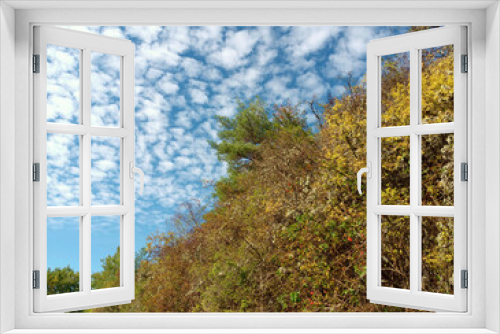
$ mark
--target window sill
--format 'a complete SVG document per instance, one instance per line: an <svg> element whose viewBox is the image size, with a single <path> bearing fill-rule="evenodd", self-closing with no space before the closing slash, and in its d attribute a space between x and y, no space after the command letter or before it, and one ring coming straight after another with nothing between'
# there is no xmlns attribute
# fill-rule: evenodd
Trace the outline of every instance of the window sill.
<svg viewBox="0 0 500 334"><path fill-rule="evenodd" d="M377 334L381 333L388 334L458 334L477 334L496 333L486 329L476 329L208 329L204 330L198 329L131 329L127 330L121 329L56 329L52 330L48 329L25 329L11 330L3 334L234 334L240 333L243 334L329 334Z"/></svg>

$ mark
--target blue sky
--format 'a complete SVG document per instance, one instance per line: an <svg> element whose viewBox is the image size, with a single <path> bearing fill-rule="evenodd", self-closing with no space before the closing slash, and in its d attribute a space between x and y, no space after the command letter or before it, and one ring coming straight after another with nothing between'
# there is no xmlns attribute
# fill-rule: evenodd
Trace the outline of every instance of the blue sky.
<svg viewBox="0 0 500 334"><path fill-rule="evenodd" d="M358 83L366 73L366 44L370 40L407 32L407 27L216 27L184 27L131 26L127 27L66 27L131 40L136 46L135 70L136 165L145 172L145 187L143 196L136 195L136 249L143 247L147 236L157 231L164 232L171 229L169 220L181 203L196 199L204 201L212 190L203 186L203 181L215 181L226 174L226 166L219 161L207 141L217 139L216 115L231 116L235 115L237 99L248 100L257 95L270 104L289 102L293 104L309 100L314 96L320 101L325 101L328 93L338 96L342 95L349 73ZM52 46L48 51L48 121L78 123L78 51ZM79 157L78 137L70 135L48 135L48 205L77 205L79 188L77 161ZM119 110L119 68L115 56L92 54L92 125L116 126ZM119 142L112 138L92 138L92 204L114 204L119 201L118 166ZM78 218L53 218L48 221L48 266L53 268L69 265L78 270ZM100 259L114 252L119 242L119 228L114 217L94 217L92 223L92 272L100 270Z"/></svg>

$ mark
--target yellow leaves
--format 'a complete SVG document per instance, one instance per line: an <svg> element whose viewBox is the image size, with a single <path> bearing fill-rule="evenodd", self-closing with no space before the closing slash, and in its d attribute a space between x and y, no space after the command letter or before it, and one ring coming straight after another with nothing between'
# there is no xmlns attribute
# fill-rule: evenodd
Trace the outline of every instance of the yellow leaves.
<svg viewBox="0 0 500 334"><path fill-rule="evenodd" d="M274 200L271 198L270 198L264 201L264 207L265 207L264 211L267 213L272 213L278 210L282 207L282 202L278 199L279 200Z"/></svg>
<svg viewBox="0 0 500 334"><path fill-rule="evenodd" d="M442 46L441 50L433 50L434 53L441 53L441 57L428 57L422 68L422 123L429 123L452 122L453 118L454 75L453 60L453 50Z"/></svg>
<svg viewBox="0 0 500 334"><path fill-rule="evenodd" d="M154 260L144 260L139 270L141 289L134 303L140 303L143 311L187 312L192 311L295 311L313 310L358 311L374 311L384 309L368 303L366 299L366 199L356 194L356 172L366 165L366 90L363 84L354 87L331 106L324 106L325 125L319 133L307 134L287 131L277 132L272 139L261 144L258 149L261 159L253 163L250 171L241 174L235 181L235 188L207 214L201 227L184 238L168 235L154 236L148 242L148 256ZM424 115L429 122L450 120L450 111L453 104L453 86L452 57L445 55L430 59L423 70L422 93ZM422 231L427 253L423 254L423 274L428 285L437 284L441 290L449 290L451 283L448 268L453 268L453 235L449 233L451 223L439 222ZM383 149L384 185L381 196L383 203L406 204L409 197L409 139L387 137L387 146ZM407 264L397 262L406 254L404 245L409 245L406 220L401 219L383 225L381 231L394 246L383 253L383 261L391 269L393 282L404 286L402 275ZM409 84L402 80L387 81L382 119L383 124L402 125L409 123ZM430 186L429 201L436 200L436 189L452 188L450 180L453 167L445 160L435 158L444 155L453 157L453 142L448 138L440 145L423 145L426 154L434 158L434 165L425 167L432 172L439 170L446 177L429 179ZM314 304L307 300L314 290ZM291 303L290 294L297 297Z"/></svg>

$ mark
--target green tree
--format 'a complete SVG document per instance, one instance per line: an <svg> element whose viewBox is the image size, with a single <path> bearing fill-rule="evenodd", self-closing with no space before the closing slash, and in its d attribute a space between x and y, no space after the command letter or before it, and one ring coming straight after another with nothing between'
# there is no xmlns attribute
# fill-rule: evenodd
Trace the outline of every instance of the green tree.
<svg viewBox="0 0 500 334"><path fill-rule="evenodd" d="M74 271L69 265L67 267L51 269L52 268L48 268L47 273L47 295L66 293L71 292L75 292L79 291L79 273Z"/></svg>
<svg viewBox="0 0 500 334"><path fill-rule="evenodd" d="M197 210L195 204L179 206L175 222L177 229L167 234L155 234L149 237L144 258L136 272L136 298L131 304L102 309L108 311L179 312L336 312L407 311L413 310L372 304L366 298L366 199L356 193L356 172L366 164L366 88L364 82L357 85L349 85L342 97L321 105L322 111L315 110L322 125L317 133L308 129L303 111L298 106L282 105L267 110L263 101L256 99L246 104L240 103L238 113L232 118L217 118L221 126L220 142L211 144L221 160L229 165L229 177L216 182L216 203L206 210ZM453 292L453 220L433 218L423 220L422 245L422 286L425 291L448 293ZM448 134L428 136L422 140L422 177L427 186L423 191L422 203L448 205L453 204L453 137ZM426 54L422 75L422 111L427 122L453 121L453 55L448 49L438 53ZM406 79L407 68L395 58L387 62L383 70L383 121L398 126L405 124L409 116L409 83ZM406 202L408 198L408 141L396 138L384 143L383 190L382 199ZM408 252L407 232L408 224L403 220L389 220L382 227L383 238L393 240L384 250L382 280L398 287L407 287L407 262L401 261Z"/></svg>
<svg viewBox="0 0 500 334"><path fill-rule="evenodd" d="M269 112L265 104L260 98L256 97L247 104L238 100L237 114L232 118L224 116L216 116L220 129L218 134L219 142L213 141L209 142L211 146L216 152L220 160L228 164L230 172L240 171L248 167L251 162L259 159L258 146L269 137L273 127L273 125L269 118Z"/></svg>
<svg viewBox="0 0 500 334"><path fill-rule="evenodd" d="M101 258L101 262L102 270L93 274L91 282L92 289L100 289L120 286L120 247L117 247L116 251L113 255L109 255L102 259Z"/></svg>

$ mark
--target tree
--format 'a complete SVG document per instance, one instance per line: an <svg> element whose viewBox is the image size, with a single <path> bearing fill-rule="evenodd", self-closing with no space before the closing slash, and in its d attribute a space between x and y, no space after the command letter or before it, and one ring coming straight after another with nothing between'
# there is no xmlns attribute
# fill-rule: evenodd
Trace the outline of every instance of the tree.
<svg viewBox="0 0 500 334"><path fill-rule="evenodd" d="M47 295L67 293L71 292L75 292L79 291L79 273L74 271L69 265L66 267L53 269L49 268L47 270Z"/></svg>
<svg viewBox="0 0 500 334"><path fill-rule="evenodd" d="M356 193L356 172L366 165L366 88L363 82L357 85L349 84L341 97L321 105L321 125L318 133L308 129L304 114L298 106L275 105L271 112L266 109L263 101L256 99L247 104L240 103L238 113L232 118L220 118L220 143L211 143L220 159L229 164L230 176L216 182L215 205L201 209L195 203L179 206L174 222L178 229L167 234L153 234L148 240L145 255L136 273L136 298L131 304L104 309L111 311L174 312L288 312L321 311L330 312L415 311L400 308L371 304L366 298L366 200ZM425 291L448 293L453 292L453 220L449 218L424 218L422 222L422 286ZM453 52L444 48L425 52L422 73L422 110L426 122L453 121ZM453 134L422 136L422 152L423 204L453 205ZM401 204L409 201L409 140L397 137L382 140L382 201ZM409 249L407 220L400 217L383 218L381 234L384 239L382 282L387 285L407 288L409 280L407 256ZM406 124L409 117L409 84L403 58L388 59L383 68L382 121L396 126Z"/></svg>
<svg viewBox="0 0 500 334"><path fill-rule="evenodd" d="M215 116L221 129L218 134L220 142L210 141L210 145L216 152L220 160L226 162L229 166L230 173L247 168L249 164L259 158L258 147L262 142L268 138L272 130L273 125L269 118L269 113L264 102L258 97L246 104L238 100L238 109L234 118L223 116Z"/></svg>
<svg viewBox="0 0 500 334"><path fill-rule="evenodd" d="M120 286L120 247L117 247L117 249L113 255L109 255L102 259L101 258L101 262L102 270L93 274L91 282L92 289L101 289Z"/></svg>

